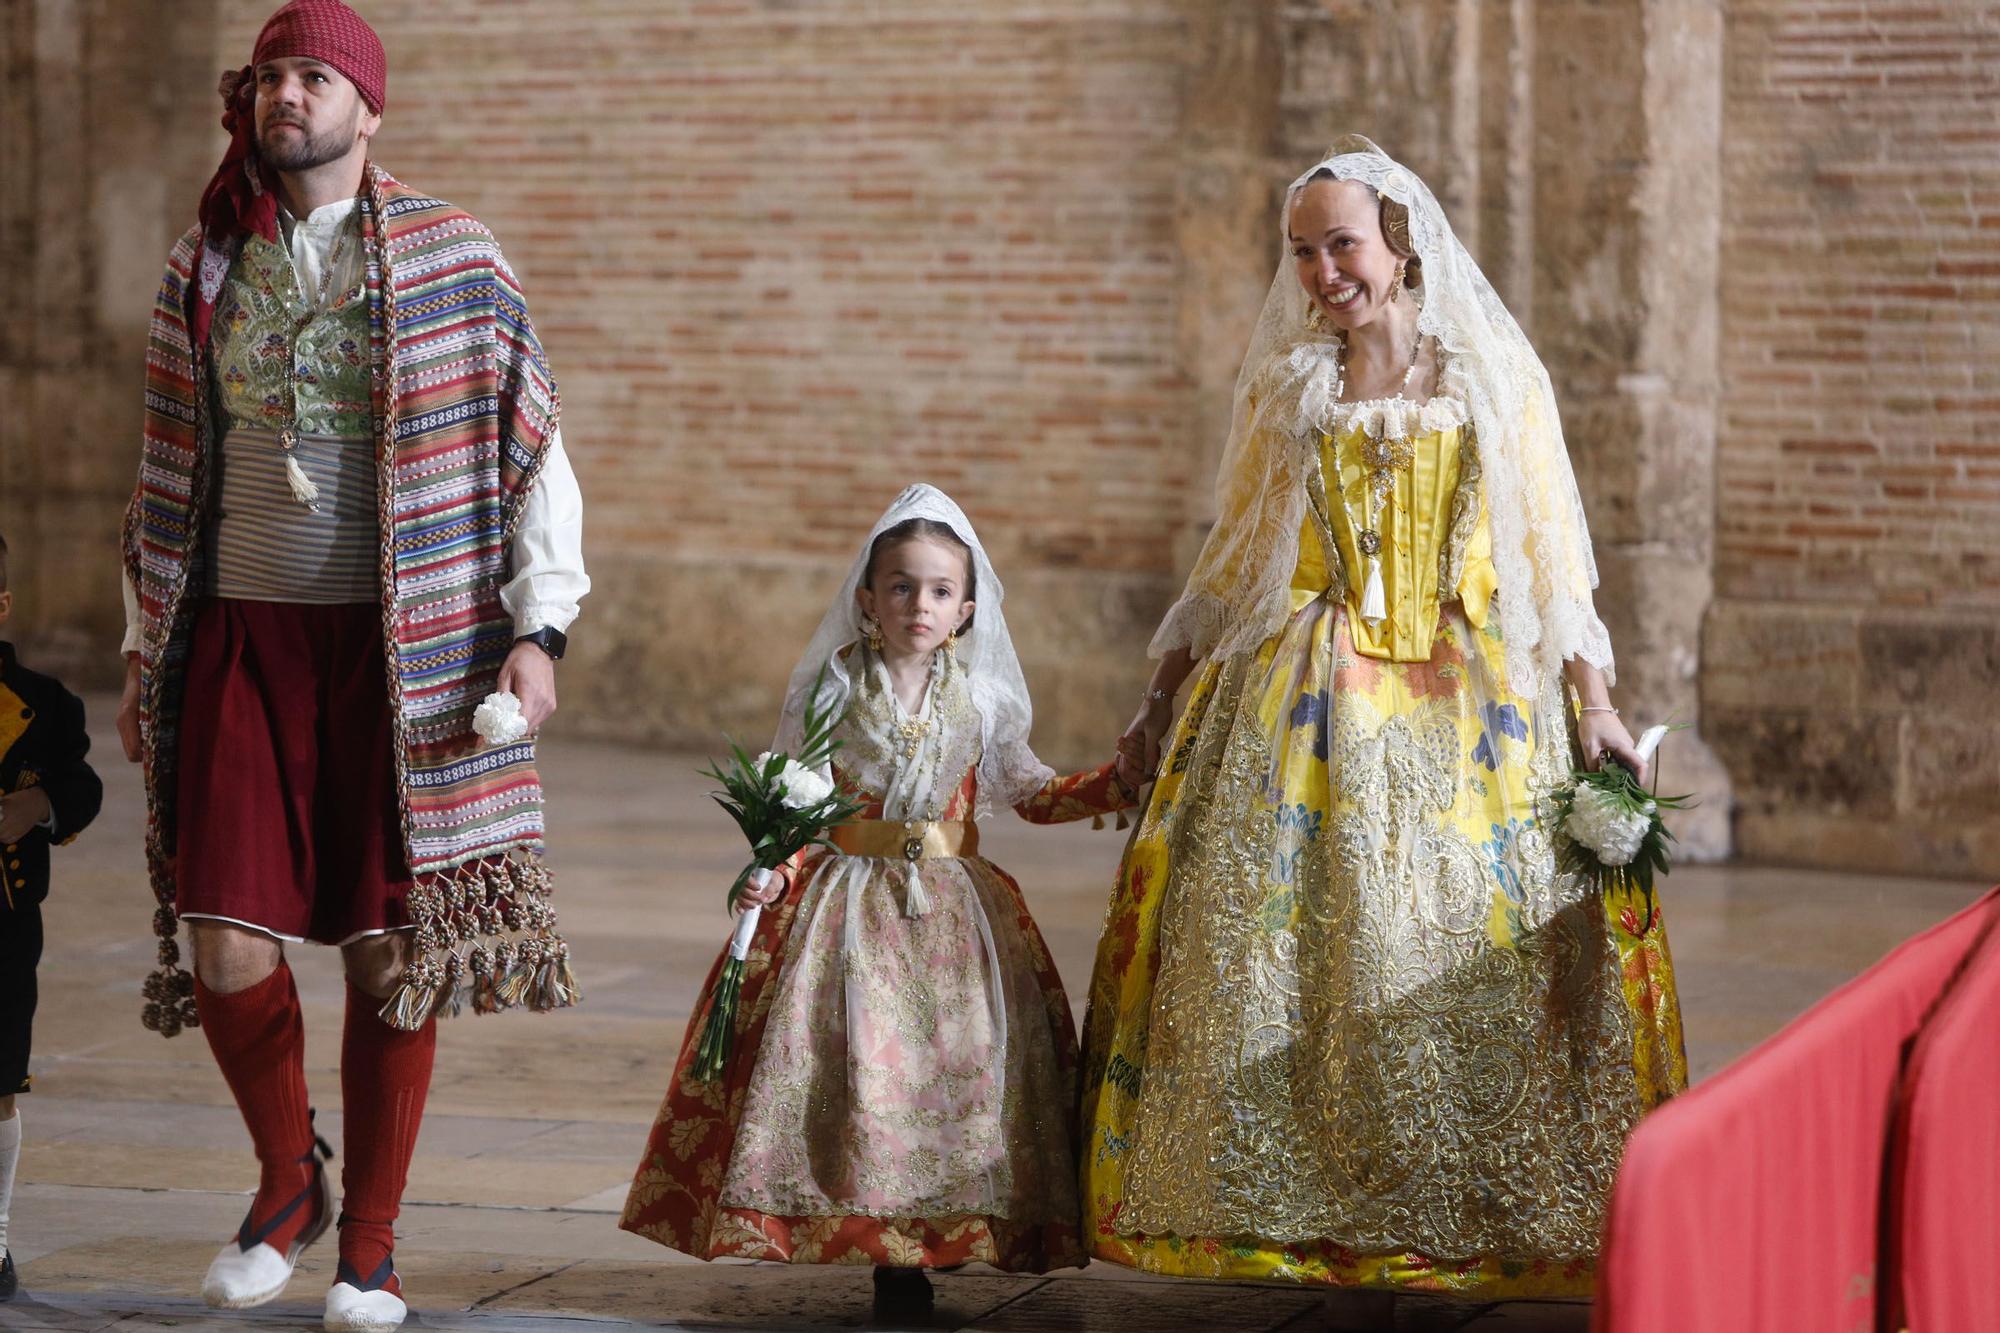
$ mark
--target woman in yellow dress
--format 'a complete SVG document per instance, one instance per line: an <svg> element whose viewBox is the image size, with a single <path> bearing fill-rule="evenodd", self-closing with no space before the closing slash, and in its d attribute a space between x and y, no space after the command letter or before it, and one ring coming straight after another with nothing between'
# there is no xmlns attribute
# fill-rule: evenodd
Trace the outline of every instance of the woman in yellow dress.
<svg viewBox="0 0 2000 1333"><path fill-rule="evenodd" d="M1243 367L1212 534L1152 645L1160 666L1120 750L1128 779L1157 772L1146 813L1123 862L1097 956L1085 1036L1083 1197L1095 1256L1157 1273L1507 1296L1588 1295L1604 1206L1627 1134L1641 1113L1686 1085L1685 1059L1664 925L1634 896L1604 896L1568 863L1566 841L1543 818L1548 792L1607 756L1645 770L1609 698L1611 644L1592 604L1595 563L1545 370L1418 178L1365 140L1354 140L1293 183L1285 201L1283 258ZM1171 700L1201 665L1170 737Z"/></svg>

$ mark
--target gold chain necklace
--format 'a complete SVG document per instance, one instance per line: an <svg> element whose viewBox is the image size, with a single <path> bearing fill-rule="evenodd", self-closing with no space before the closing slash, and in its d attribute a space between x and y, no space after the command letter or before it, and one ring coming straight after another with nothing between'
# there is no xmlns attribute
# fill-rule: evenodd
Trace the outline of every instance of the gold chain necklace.
<svg viewBox="0 0 2000 1333"><path fill-rule="evenodd" d="M947 688L946 676L951 666L934 655L931 673L926 685L925 695L917 716L910 716L895 691L895 680L883 662L883 671L892 707L892 722L897 738L895 750L906 764L915 764L926 740L935 729L944 709L943 691ZM932 790L922 813L914 811L902 821L904 834L903 854L906 860L913 863L922 857L927 829L939 821L940 814L937 794Z"/></svg>
<svg viewBox="0 0 2000 1333"><path fill-rule="evenodd" d="M896 723L900 738L899 751L906 760L914 761L920 752L923 740L927 737L932 728L931 718L927 715L914 718L905 718Z"/></svg>
<svg viewBox="0 0 2000 1333"><path fill-rule="evenodd" d="M1406 433L1400 438L1376 437L1364 426L1360 450L1367 473L1365 489L1366 523L1356 520L1341 477L1339 443L1331 431L1321 431L1322 444L1333 459L1333 488L1355 537L1356 547L1364 558L1366 574L1360 612L1362 619L1373 624L1386 618L1386 603L1379 559L1382 548L1380 528L1382 510L1394 488L1396 474L1411 467L1415 456L1415 441ZM1424 336L1419 329L1413 338L1408 366L1393 396L1382 401L1386 404L1408 403L1405 393L1414 376ZM1338 356L1336 398L1345 401L1348 342L1343 337Z"/></svg>
<svg viewBox="0 0 2000 1333"><path fill-rule="evenodd" d="M349 232L348 219L342 219L321 273L316 298L294 320L291 342L294 365L286 381L289 400L288 423L278 431L278 444L290 490L295 501L312 513L319 513L319 488L305 473L296 456L299 434L298 384L305 371L298 364L298 342L311 322L329 309L334 281L344 254ZM293 270L295 281L298 275L295 260Z"/></svg>
<svg viewBox="0 0 2000 1333"><path fill-rule="evenodd" d="M923 743L933 730L938 710L936 697L939 687L936 658L927 674L924 695L918 709L913 712L905 708L896 692L896 679L888 672L886 660L882 663L889 694L892 701L892 726L898 738L894 748L905 761L914 762L921 751Z"/></svg>

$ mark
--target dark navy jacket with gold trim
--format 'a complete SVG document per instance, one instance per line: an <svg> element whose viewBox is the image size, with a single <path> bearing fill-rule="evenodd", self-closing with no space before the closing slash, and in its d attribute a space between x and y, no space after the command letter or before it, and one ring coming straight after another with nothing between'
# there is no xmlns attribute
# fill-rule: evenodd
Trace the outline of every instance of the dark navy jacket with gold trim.
<svg viewBox="0 0 2000 1333"><path fill-rule="evenodd" d="M98 814L102 796L101 781L86 759L89 744L82 702L54 679L21 666L10 643L0 642L0 794L41 786L53 810L54 832L33 828L17 842L0 846L0 929L7 911L43 901L49 889L49 846L73 840Z"/></svg>

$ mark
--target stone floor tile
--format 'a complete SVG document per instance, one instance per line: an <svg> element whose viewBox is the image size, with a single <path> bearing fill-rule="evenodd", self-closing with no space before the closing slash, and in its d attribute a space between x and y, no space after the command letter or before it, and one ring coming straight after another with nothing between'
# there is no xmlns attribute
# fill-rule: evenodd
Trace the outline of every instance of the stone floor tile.
<svg viewBox="0 0 2000 1333"><path fill-rule="evenodd" d="M1580 1302L1508 1302L1464 1326L1468 1333L1587 1333L1590 1326L1590 1306Z"/></svg>
<svg viewBox="0 0 2000 1333"><path fill-rule="evenodd" d="M1470 1302L1418 1293L1399 1294L1390 1321L1381 1323L1376 1333L1481 1333L1588 1333L1591 1315L1588 1302L1554 1301ZM1316 1333L1334 1326L1326 1307L1320 1306L1303 1311L1279 1333Z"/></svg>
<svg viewBox="0 0 2000 1333"><path fill-rule="evenodd" d="M1184 1283L1168 1288L1125 1282L1049 1281L969 1326L981 1333L1131 1333L1142 1326L1149 1333L1182 1333L1226 1329L1239 1333L1288 1328L1301 1315L1321 1308L1321 1294L1289 1288L1242 1284Z"/></svg>
<svg viewBox="0 0 2000 1333"><path fill-rule="evenodd" d="M717 1265L669 1267L584 1260L492 1299L480 1308L494 1313L535 1314L574 1311L672 1327L723 1330L881 1329L872 1312L872 1275L867 1266ZM977 1321L1045 1283L1043 1278L950 1274L933 1278L937 1304L930 1320L906 1322L910 1328L943 1329L988 1326Z"/></svg>
<svg viewBox="0 0 2000 1333"><path fill-rule="evenodd" d="M13 1301L0 1306L0 1329L30 1333L59 1330L63 1333L91 1333L117 1326L129 1311L130 1302L118 1309L79 1308L71 1304L72 1298L61 1296L42 1297L24 1285Z"/></svg>

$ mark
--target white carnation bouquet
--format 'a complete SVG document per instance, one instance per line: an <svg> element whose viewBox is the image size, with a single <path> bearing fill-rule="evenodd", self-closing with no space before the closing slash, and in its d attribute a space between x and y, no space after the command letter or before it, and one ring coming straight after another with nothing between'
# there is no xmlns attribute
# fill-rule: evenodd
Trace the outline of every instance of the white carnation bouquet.
<svg viewBox="0 0 2000 1333"><path fill-rule="evenodd" d="M806 847L828 845L827 833L859 812L865 804L831 780L831 758L841 743L832 736L840 714L819 708L817 702L826 671L823 666L814 682L805 713L801 748L797 755L767 751L753 758L732 742L730 764L702 771L723 785L711 797L730 814L751 844L752 856L727 891L727 907L736 909L753 874L773 871ZM717 1078L727 1066L733 1043L736 1012L749 945L761 916L761 905L753 903L742 909L728 947L728 956L715 986L693 1073L700 1081Z"/></svg>
<svg viewBox="0 0 2000 1333"><path fill-rule="evenodd" d="M1652 925L1655 876L1668 873L1672 834L1664 825L1663 811L1688 808L1691 796L1662 797L1644 787L1632 770L1608 756L1596 772L1578 772L1573 782L1551 794L1557 821L1572 845L1577 866L1592 877L1603 892L1632 887L1643 892L1647 915L1641 933ZM1642 761L1650 759L1672 727L1661 725L1647 729L1635 747Z"/></svg>
<svg viewBox="0 0 2000 1333"><path fill-rule="evenodd" d="M528 734L528 726L518 697L512 693L503 691L488 694L476 708L473 717L473 729L481 739L494 746L511 744Z"/></svg>

